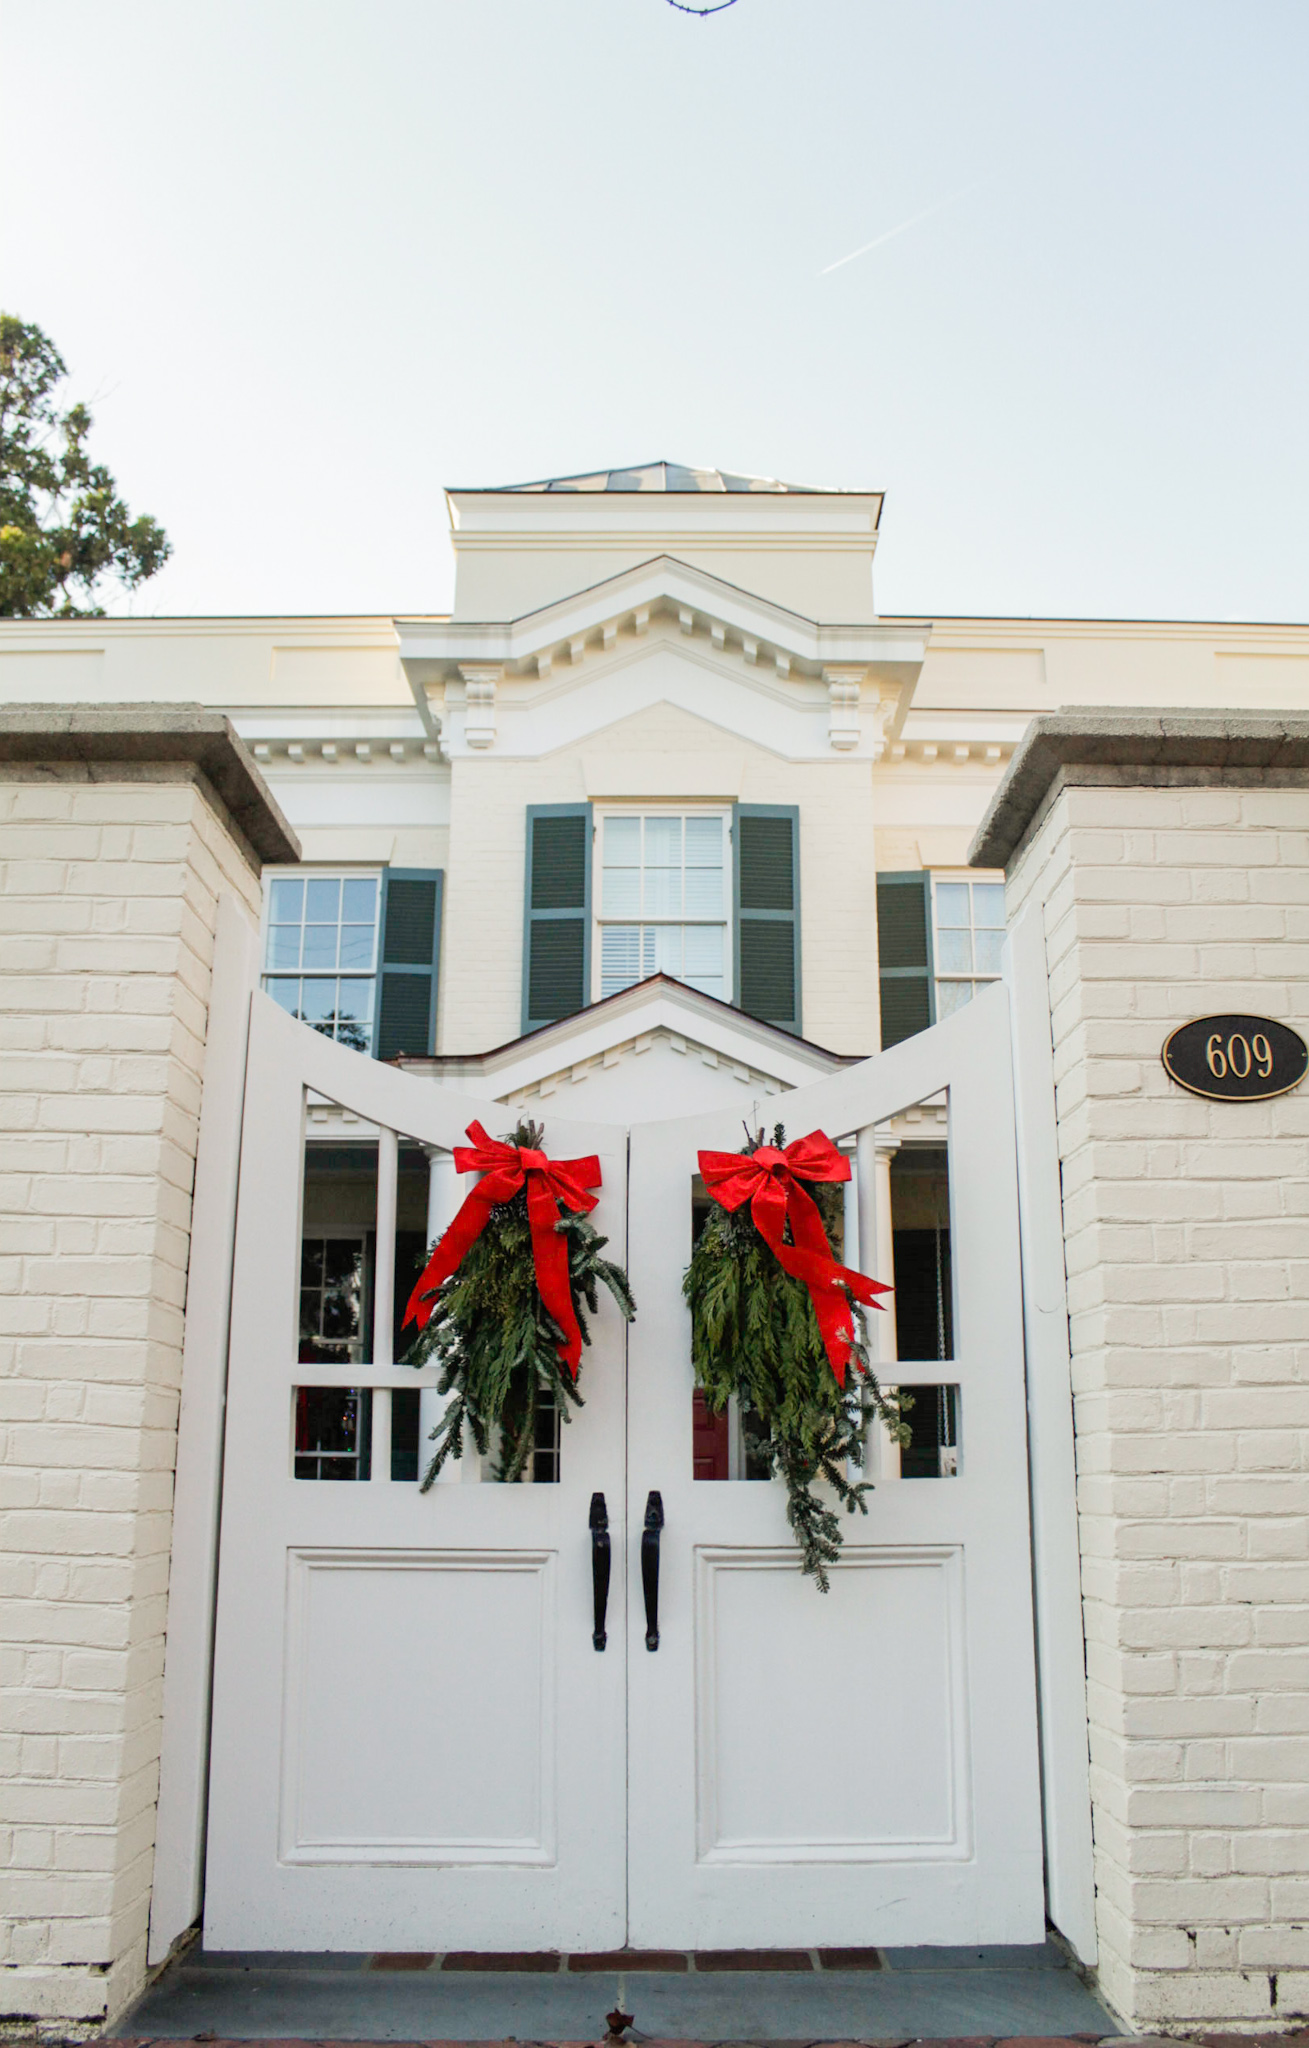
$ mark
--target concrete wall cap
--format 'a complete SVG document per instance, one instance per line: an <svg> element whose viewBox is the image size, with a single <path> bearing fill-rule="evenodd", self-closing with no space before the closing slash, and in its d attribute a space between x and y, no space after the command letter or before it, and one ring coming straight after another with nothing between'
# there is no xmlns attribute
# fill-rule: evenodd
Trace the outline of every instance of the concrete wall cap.
<svg viewBox="0 0 1309 2048"><path fill-rule="evenodd" d="M226 717L193 702L167 705L122 703L110 705L11 704L0 708L0 763L82 763L103 773L118 764L128 768L176 762L190 762L202 772L259 858L267 863L299 861L300 843L239 735Z"/></svg>
<svg viewBox="0 0 1309 2048"><path fill-rule="evenodd" d="M1000 783L970 847L967 862L975 867L1004 868L1010 864L1058 778L1070 771L1085 771L1077 780L1096 780L1096 770L1117 785L1131 784L1136 770L1143 784L1158 783L1169 770L1184 778L1189 772L1220 783L1225 771L1247 780L1252 770L1309 771L1309 717L1233 710L1201 714L1154 710L1125 714L1112 708L1090 708L1079 712L1042 715L1032 720Z"/></svg>

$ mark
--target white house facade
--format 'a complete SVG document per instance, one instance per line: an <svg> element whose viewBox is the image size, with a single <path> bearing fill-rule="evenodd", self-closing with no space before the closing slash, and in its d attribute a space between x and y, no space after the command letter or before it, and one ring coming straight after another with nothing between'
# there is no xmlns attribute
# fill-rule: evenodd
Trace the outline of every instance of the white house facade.
<svg viewBox="0 0 1309 2048"><path fill-rule="evenodd" d="M1193 1017L1254 1018L1233 1064L1262 1019L1304 1032L1309 987L1309 627L883 617L873 603L880 500L663 463L501 489L451 490L454 608L446 617L11 622L0 626L0 972L6 1697L3 2012L89 2026L115 2016L196 1922L221 1950L594 1951L1037 1942L1051 1923L1126 2022L1155 2027L1288 2025L1309 2011L1309 1502L1303 1235L1309 1184L1304 1092L1209 1101L1164 1071L1163 1040ZM873 1494L823 1597L798 1575L779 1486L757 1480L736 1414L714 1419L694 1391L681 1281L703 1200L696 1151L738 1148L742 1124L828 1133L849 1156L844 1256L895 1287L877 1324L878 1373L912 1393L911 1442L869 1444ZM421 1492L437 1375L405 1364L404 1301L461 1194L452 1154L474 1117L497 1137L525 1116L553 1156L601 1160L600 1223L629 1269L639 1314L599 1313L574 1420L541 1410L525 1485L503 1488L471 1450ZM614 1561L601 1623L595 1501Z"/></svg>

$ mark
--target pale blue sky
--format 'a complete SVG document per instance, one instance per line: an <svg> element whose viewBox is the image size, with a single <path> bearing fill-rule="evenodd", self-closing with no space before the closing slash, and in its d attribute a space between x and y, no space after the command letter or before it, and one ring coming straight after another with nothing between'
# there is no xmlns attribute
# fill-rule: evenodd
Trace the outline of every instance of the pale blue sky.
<svg viewBox="0 0 1309 2048"><path fill-rule="evenodd" d="M0 306L43 325L63 350L129 501L165 522L176 558L135 604L143 612L440 610L452 582L441 485L505 481L662 458L887 492L876 594L883 611L1309 618L1309 5L1290 0L745 0L707 21L634 0L0 0Z"/></svg>

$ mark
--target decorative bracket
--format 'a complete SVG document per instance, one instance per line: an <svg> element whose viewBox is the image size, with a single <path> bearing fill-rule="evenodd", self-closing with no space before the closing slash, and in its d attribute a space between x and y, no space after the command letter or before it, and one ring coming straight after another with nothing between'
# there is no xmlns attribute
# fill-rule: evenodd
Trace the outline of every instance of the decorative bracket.
<svg viewBox="0 0 1309 2048"><path fill-rule="evenodd" d="M826 666L821 673L828 690L829 708L829 743L834 750L848 751L857 748L862 737L861 700L861 687L866 671L863 667L843 666Z"/></svg>
<svg viewBox="0 0 1309 2048"><path fill-rule="evenodd" d="M503 675L503 664L469 664L460 664L460 673L465 685L466 697L464 738L468 747L479 750L487 749L494 745L497 729L496 701L498 685Z"/></svg>

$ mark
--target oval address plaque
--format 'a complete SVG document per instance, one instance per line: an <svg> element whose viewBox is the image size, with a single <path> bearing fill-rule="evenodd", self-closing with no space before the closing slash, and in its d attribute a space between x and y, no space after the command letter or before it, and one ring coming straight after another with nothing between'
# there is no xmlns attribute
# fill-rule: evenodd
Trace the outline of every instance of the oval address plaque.
<svg viewBox="0 0 1309 2048"><path fill-rule="evenodd" d="M1274 1020L1245 1014L1224 1014L1192 1020L1173 1031L1163 1045L1162 1058L1167 1073L1184 1088L1209 1099L1241 1101L1260 1100L1286 1093L1301 1082L1309 1065L1309 1049L1296 1031Z"/></svg>

